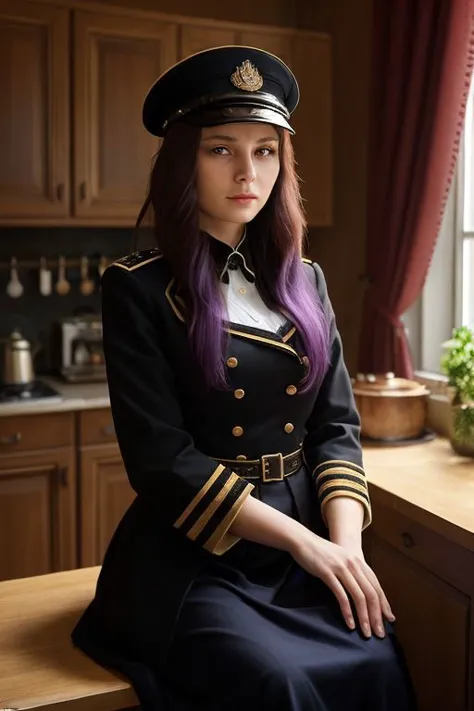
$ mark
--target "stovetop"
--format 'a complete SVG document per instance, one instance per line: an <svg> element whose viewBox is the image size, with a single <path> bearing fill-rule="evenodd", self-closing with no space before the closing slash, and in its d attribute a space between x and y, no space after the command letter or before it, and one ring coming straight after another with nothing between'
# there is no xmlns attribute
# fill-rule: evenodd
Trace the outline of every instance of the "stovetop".
<svg viewBox="0 0 474 711"><path fill-rule="evenodd" d="M58 391L41 380L34 380L31 384L25 385L14 385L0 384L0 404L13 403L20 403L35 402L39 400L56 401L60 401L62 398Z"/></svg>

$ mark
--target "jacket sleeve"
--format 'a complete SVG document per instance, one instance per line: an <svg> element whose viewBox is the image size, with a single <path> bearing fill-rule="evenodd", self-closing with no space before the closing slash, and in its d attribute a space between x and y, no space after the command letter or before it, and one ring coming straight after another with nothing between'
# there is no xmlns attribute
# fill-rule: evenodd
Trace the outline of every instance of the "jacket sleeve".
<svg viewBox="0 0 474 711"><path fill-rule="evenodd" d="M306 461L313 474L324 519L324 506L332 499L339 496L349 496L362 503L365 511L363 529L371 523L371 509L360 442L360 420L356 407L350 378L344 361L342 342L336 326L335 316L329 299L325 280L322 270L317 264L313 264L318 292L328 319L330 330L330 365L321 385L313 410L306 424L307 433L304 443L304 452Z"/></svg>
<svg viewBox="0 0 474 711"><path fill-rule="evenodd" d="M112 413L122 457L131 485L139 496L146 498L156 510L158 517L213 554L221 555L239 540L227 532L243 503L254 487L229 469L196 449L191 435L186 429L172 370L160 346L159 316L136 273L112 264L104 273L101 281L102 293L103 343Z"/></svg>

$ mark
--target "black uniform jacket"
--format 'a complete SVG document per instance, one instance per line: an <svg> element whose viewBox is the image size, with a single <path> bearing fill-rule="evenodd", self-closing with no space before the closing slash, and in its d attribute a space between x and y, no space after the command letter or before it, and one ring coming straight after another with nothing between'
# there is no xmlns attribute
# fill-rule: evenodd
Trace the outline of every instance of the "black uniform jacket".
<svg viewBox="0 0 474 711"><path fill-rule="evenodd" d="M321 299L331 323L331 365L319 389L301 395L298 386L305 372L305 358L296 329L289 321L277 335L230 323L227 369L230 390L207 389L193 361L187 340L184 304L177 293L170 267L155 249L131 255L109 266L102 278L104 348L113 417L121 453L136 499L120 523L104 559L95 599L74 634L81 634L89 623L95 634L101 624L107 639L119 637L125 625L137 625L137 610L153 610L153 624L165 652L182 601L198 570L213 556L224 555L239 540L228 532L234 518L254 487L241 470L235 474L231 464L275 453L290 454L302 448L307 468L314 474L314 506L324 506L333 496L353 496L365 506L365 526L370 522L370 509L359 441L359 420L321 268L305 260L305 267L314 285L314 300Z"/></svg>

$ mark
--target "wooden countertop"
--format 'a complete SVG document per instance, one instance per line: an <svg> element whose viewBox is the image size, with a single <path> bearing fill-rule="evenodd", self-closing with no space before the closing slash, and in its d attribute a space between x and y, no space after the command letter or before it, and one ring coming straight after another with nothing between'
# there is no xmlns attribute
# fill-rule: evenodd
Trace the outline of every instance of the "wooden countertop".
<svg viewBox="0 0 474 711"><path fill-rule="evenodd" d="M53 711L57 709L103 711L134 707L139 703L128 681L97 665L71 644L70 634L79 617L93 596L99 570L95 567L0 582L0 704L1 708L26 709L39 708L43 711Z"/></svg>
<svg viewBox="0 0 474 711"><path fill-rule="evenodd" d="M364 446L364 461L372 499L378 501L407 515L413 519L474 552L474 459L458 456L451 448L449 440L442 438L438 438L433 441L415 445L391 447Z"/></svg>
<svg viewBox="0 0 474 711"><path fill-rule="evenodd" d="M38 379L52 386L59 394L58 398L39 400L33 402L0 404L0 417L22 415L41 414L103 408L110 407L110 403L107 382L91 383L67 383L62 380L48 376L39 376Z"/></svg>

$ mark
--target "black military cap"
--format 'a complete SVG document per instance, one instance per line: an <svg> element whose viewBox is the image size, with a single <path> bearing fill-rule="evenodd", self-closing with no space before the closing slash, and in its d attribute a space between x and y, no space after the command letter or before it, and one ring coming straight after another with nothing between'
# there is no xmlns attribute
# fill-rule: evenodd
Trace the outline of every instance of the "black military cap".
<svg viewBox="0 0 474 711"><path fill-rule="evenodd" d="M143 124L152 135L163 137L170 125L177 121L182 120L202 126L208 126L239 122L263 122L280 126L294 133L289 123L290 116L298 104L299 90L295 77L290 70L278 57L259 49L242 46L224 46L206 50L188 57L167 70L152 86L145 99L143 109Z"/></svg>

